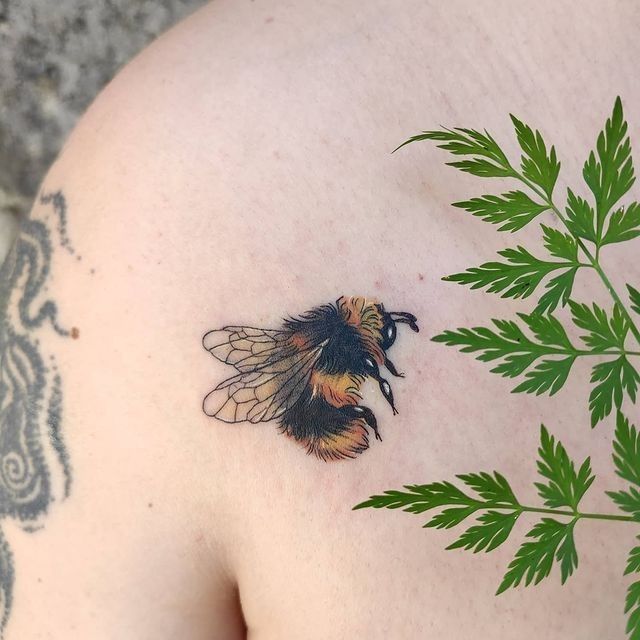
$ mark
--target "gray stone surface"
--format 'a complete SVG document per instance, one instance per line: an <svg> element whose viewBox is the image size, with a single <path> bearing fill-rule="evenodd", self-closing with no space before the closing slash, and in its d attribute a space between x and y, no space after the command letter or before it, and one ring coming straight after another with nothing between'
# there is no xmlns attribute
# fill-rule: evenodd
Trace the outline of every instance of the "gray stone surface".
<svg viewBox="0 0 640 640"><path fill-rule="evenodd" d="M154 38L184 16L203 4L205 0L0 0L0 211L22 214L26 211L48 167L54 159L70 129L101 88L111 79L118 69Z"/></svg>

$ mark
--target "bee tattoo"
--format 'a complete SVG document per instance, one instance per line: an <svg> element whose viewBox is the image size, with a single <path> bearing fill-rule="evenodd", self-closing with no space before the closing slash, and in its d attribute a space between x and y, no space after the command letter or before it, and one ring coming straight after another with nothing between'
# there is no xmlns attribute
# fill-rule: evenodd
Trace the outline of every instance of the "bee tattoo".
<svg viewBox="0 0 640 640"><path fill-rule="evenodd" d="M405 323L415 332L419 331L416 316L406 312L387 312L379 301L360 297L340 297L335 304L325 304L294 318L286 319L280 329L272 330L241 326L229 326L205 333L202 344L215 358L233 366L239 373L222 382L203 399L203 413L228 423L245 422L259 423L278 419L280 431L303 445L309 453L323 460L354 458L369 447L368 428L381 440L376 418L370 408L359 405L361 385L368 376L376 380L384 397L397 415L390 383L380 375L380 367L384 366L393 376L403 377L385 353L396 341L397 323Z"/></svg>

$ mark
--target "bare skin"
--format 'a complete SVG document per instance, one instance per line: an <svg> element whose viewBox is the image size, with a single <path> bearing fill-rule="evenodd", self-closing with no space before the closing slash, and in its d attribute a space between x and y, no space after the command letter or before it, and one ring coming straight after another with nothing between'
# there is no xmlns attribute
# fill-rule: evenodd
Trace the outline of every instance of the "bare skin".
<svg viewBox="0 0 640 640"><path fill-rule="evenodd" d="M566 181L577 182L584 159L617 94L623 97L634 141L640 122L637 75L639 11L629 3L571 2L356 2L289 3L215 1L158 41L120 74L91 107L43 184L45 190L63 189L68 201L68 231L82 260L57 250L48 295L56 300L63 322L78 329L77 339L62 338L45 325L36 334L45 353L55 353L65 390L63 431L75 477L69 498L51 506L40 531L27 534L9 520L2 526L13 552L17 577L7 639L86 638L97 640L344 638L610 638L623 636L624 553L633 543L634 527L588 522L576 540L587 551L571 584L561 589L557 576L535 589L492 595L515 548L515 540L486 557L442 550L452 536L421 529L421 519L398 512L351 511L352 505L385 488L452 477L456 473L500 468L523 496L531 497L539 424L545 422L580 460L590 454L597 479L588 510L612 510L601 491L615 483L610 461L611 422L592 432L588 427L586 367L553 399L509 394L510 385L470 358L428 340L443 328L477 324L529 308L439 281L441 276L489 259L506 241L490 226L449 207L451 202L482 193L487 184L444 166L445 156L425 143L388 154L408 136L439 124L486 127L501 141L513 141L508 111L536 125L558 146ZM201 398L229 372L201 348L204 331L232 323L276 328L282 318L344 295L374 295L391 308L408 309L419 318L421 333L401 332L391 356L404 378L391 378L397 417L373 384L366 387L364 403L375 412L382 439L355 460L328 464L309 457L271 424L226 424L201 414ZM607 268L640 283L636 247L611 251ZM580 299L607 300L598 281L590 276L579 281ZM536 247L539 233L532 226L512 242ZM48 206L35 205L33 218L45 216Z"/></svg>

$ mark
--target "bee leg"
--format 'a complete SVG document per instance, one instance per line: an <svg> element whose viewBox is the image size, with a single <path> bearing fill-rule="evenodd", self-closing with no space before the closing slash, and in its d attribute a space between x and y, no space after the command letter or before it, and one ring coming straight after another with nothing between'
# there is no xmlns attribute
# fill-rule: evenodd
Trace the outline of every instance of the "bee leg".
<svg viewBox="0 0 640 640"><path fill-rule="evenodd" d="M394 415L398 413L394 405L393 394L389 382L385 379L381 377L377 363L371 358L367 357L364 362L366 374L378 381L380 389L383 395L392 408Z"/></svg>
<svg viewBox="0 0 640 640"><path fill-rule="evenodd" d="M378 380L380 389L383 395L392 408L394 415L399 414L397 410L394 403L393 394L389 383L386 379L379 377Z"/></svg>
<svg viewBox="0 0 640 640"><path fill-rule="evenodd" d="M379 432L376 418L371 409L357 405L348 405L343 408L343 410L350 419L358 418L362 418L368 426L374 431L375 437L377 440L382 441L382 438Z"/></svg>
<svg viewBox="0 0 640 640"><path fill-rule="evenodd" d="M401 378L405 377L405 374L401 372L398 372L393 362L387 357L385 357L385 366L392 375L396 377L401 377Z"/></svg>

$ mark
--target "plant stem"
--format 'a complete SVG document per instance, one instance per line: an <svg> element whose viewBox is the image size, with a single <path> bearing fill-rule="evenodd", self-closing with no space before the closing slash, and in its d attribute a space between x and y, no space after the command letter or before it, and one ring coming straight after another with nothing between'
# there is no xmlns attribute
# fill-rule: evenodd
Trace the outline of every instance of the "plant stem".
<svg viewBox="0 0 640 640"><path fill-rule="evenodd" d="M524 512L547 514L559 516L566 516L573 517L577 519L595 519L611 521L632 522L639 523L634 517L614 514L585 513L547 508L540 508L525 506L521 506L520 509Z"/></svg>
<svg viewBox="0 0 640 640"><path fill-rule="evenodd" d="M580 237L574 236L578 245L589 261L591 266L595 269L611 296L614 302L618 304L628 323L631 332L634 336L639 345L640 343L640 331L634 322L631 316L611 282L599 264L599 246L596 250L596 255L594 256ZM571 231L564 216L552 200L540 189L523 175L511 167L514 173L515 177L525 184L540 197L557 216L571 234Z"/></svg>
<svg viewBox="0 0 640 640"><path fill-rule="evenodd" d="M632 351L623 349L617 350L607 350L599 351L575 349L564 349L560 348L556 349L551 348L547 348L542 355L562 355L579 357L577 356L600 356L605 355L628 356L635 356L640 357L640 351ZM534 343L537 346L541 346Z"/></svg>
<svg viewBox="0 0 640 640"><path fill-rule="evenodd" d="M607 514L585 513L580 513L576 515L580 518L591 519L596 519L612 521L639 522L631 516L615 515Z"/></svg>
<svg viewBox="0 0 640 640"><path fill-rule="evenodd" d="M618 355L629 356L640 356L640 352L634 351L623 350L617 351L598 351L578 350L575 352L566 352L568 356L573 353L577 353L577 355L584 356Z"/></svg>

